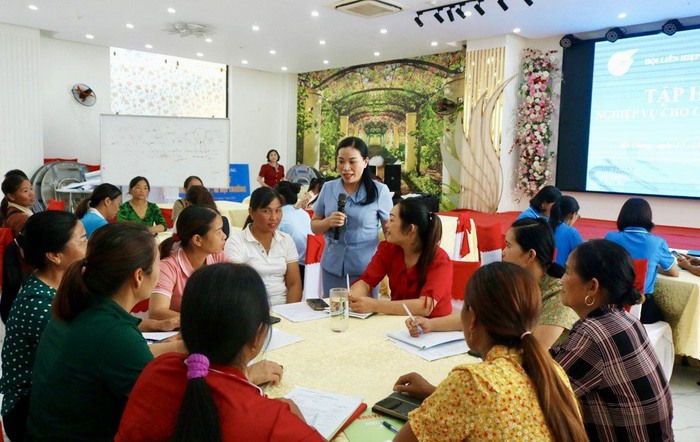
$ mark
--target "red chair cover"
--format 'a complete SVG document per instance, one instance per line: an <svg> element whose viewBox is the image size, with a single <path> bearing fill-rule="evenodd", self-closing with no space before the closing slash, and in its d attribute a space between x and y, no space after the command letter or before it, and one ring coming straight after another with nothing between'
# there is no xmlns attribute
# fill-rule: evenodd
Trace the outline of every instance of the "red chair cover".
<svg viewBox="0 0 700 442"><path fill-rule="evenodd" d="M644 294L646 275L648 268L648 259L633 259L633 263L635 272L635 276L633 284L634 288L640 291L641 294ZM625 305L624 307L626 311L630 311L631 306Z"/></svg>
<svg viewBox="0 0 700 442"><path fill-rule="evenodd" d="M0 281L2 281L3 258L5 249L14 239L13 233L11 228L0 228Z"/></svg>
<svg viewBox="0 0 700 442"><path fill-rule="evenodd" d="M100 170L101 167L100 164L90 165L92 164L84 164L89 171L92 172Z"/></svg>
<svg viewBox="0 0 700 442"><path fill-rule="evenodd" d="M173 223L172 218L173 209L169 208L160 208L160 210L164 217L166 221L168 229L173 227Z"/></svg>
<svg viewBox="0 0 700 442"><path fill-rule="evenodd" d="M452 299L463 300L464 298L466 286L472 275L478 270L481 265L481 262L472 262L456 261L452 260L453 268Z"/></svg>
<svg viewBox="0 0 700 442"><path fill-rule="evenodd" d="M479 251L484 252L503 249L505 245L503 236L501 232L501 223L494 223L496 224L484 225L476 225L478 247Z"/></svg>
<svg viewBox="0 0 700 442"><path fill-rule="evenodd" d="M306 260L305 259L306 265L317 263L320 263L323 251L325 244L324 236L321 234L314 235L307 235L307 241Z"/></svg>
<svg viewBox="0 0 700 442"><path fill-rule="evenodd" d="M44 158L44 164L45 164L53 162L78 162L78 158Z"/></svg>
<svg viewBox="0 0 700 442"><path fill-rule="evenodd" d="M147 313L149 308L149 299L146 299L139 302L132 308L130 313Z"/></svg>
<svg viewBox="0 0 700 442"><path fill-rule="evenodd" d="M309 215L312 219L313 218L314 212L312 209L305 209L305 210Z"/></svg>
<svg viewBox="0 0 700 442"><path fill-rule="evenodd" d="M61 211L65 211L66 201L60 200L50 199L47 208L47 210Z"/></svg>

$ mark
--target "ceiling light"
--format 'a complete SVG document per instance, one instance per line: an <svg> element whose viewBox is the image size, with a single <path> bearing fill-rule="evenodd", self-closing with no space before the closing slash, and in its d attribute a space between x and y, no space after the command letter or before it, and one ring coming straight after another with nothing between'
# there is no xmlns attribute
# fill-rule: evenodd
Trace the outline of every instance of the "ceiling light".
<svg viewBox="0 0 700 442"><path fill-rule="evenodd" d="M524 0L525 2L528 6L532 6L533 4L533 0Z"/></svg>
<svg viewBox="0 0 700 442"><path fill-rule="evenodd" d="M467 17L462 9L461 5L455 9L455 11L460 18L464 19Z"/></svg>
<svg viewBox="0 0 700 442"><path fill-rule="evenodd" d="M475 3L474 9L478 12L480 16L483 16L485 13L484 9L481 7L480 2L476 4Z"/></svg>
<svg viewBox="0 0 700 442"><path fill-rule="evenodd" d="M212 43L213 40L211 38L207 38L206 37L205 42L210 43Z"/></svg>
<svg viewBox="0 0 700 442"><path fill-rule="evenodd" d="M414 20L419 27L423 27L424 25L424 24L420 18L420 14L418 14L414 19Z"/></svg>
<svg viewBox="0 0 700 442"><path fill-rule="evenodd" d="M276 53L277 52L273 49L268 52L272 55L275 55Z"/></svg>
<svg viewBox="0 0 700 442"><path fill-rule="evenodd" d="M440 11L443 9L439 9L435 12L434 16L436 20L440 23L442 23L444 22L444 18L440 15Z"/></svg>
<svg viewBox="0 0 700 442"><path fill-rule="evenodd" d="M130 23L127 23L126 26L128 29L133 29L134 27L134 25Z"/></svg>
<svg viewBox="0 0 700 442"><path fill-rule="evenodd" d="M168 8L167 11L168 12L172 14L176 13L176 10L173 8Z"/></svg>
<svg viewBox="0 0 700 442"><path fill-rule="evenodd" d="M329 64L329 60L323 60L323 64L327 64L325 65Z"/></svg>
<svg viewBox="0 0 700 442"><path fill-rule="evenodd" d="M380 32L382 34L386 34L388 32L387 29L381 29Z"/></svg>
<svg viewBox="0 0 700 442"><path fill-rule="evenodd" d="M241 59L241 63L244 65L247 65L249 63L248 60L243 59L242 61Z"/></svg>
<svg viewBox="0 0 700 442"><path fill-rule="evenodd" d="M505 2L504 0L498 0L497 3L501 8L503 11L507 11L508 10L508 6Z"/></svg>
<svg viewBox="0 0 700 442"><path fill-rule="evenodd" d="M326 41L324 40L320 40L319 43L321 45L325 45L326 43Z"/></svg>
<svg viewBox="0 0 700 442"><path fill-rule="evenodd" d="M314 10L314 11L311 12L311 14L313 17L317 17L319 16L319 12Z"/></svg>
<svg viewBox="0 0 700 442"><path fill-rule="evenodd" d="M570 48L576 44L580 40L572 34L566 34L565 36L560 39L559 44L562 48L566 49Z"/></svg>
<svg viewBox="0 0 700 442"><path fill-rule="evenodd" d="M198 52L197 51L196 56L201 57L205 56L204 55L202 52Z"/></svg>
<svg viewBox="0 0 700 442"><path fill-rule="evenodd" d="M620 39L625 37L626 33L623 29L618 27L614 27L607 31L605 35L605 39L610 42L613 43Z"/></svg>
<svg viewBox="0 0 700 442"><path fill-rule="evenodd" d="M260 29L261 28L257 25L253 25L252 28L253 31L259 31Z"/></svg>
<svg viewBox="0 0 700 442"><path fill-rule="evenodd" d="M433 41L432 43L431 41L431 46L434 46L432 47L438 46L438 42L437 41Z"/></svg>
<svg viewBox="0 0 700 442"><path fill-rule="evenodd" d="M153 45L149 44L147 44L146 43L145 48L150 49L154 48L153 47Z"/></svg>
<svg viewBox="0 0 700 442"><path fill-rule="evenodd" d="M684 29L683 25L681 24L679 20L675 19L668 20L662 27L661 30L664 34L670 36L674 35L677 31L680 31Z"/></svg>
<svg viewBox="0 0 700 442"><path fill-rule="evenodd" d="M617 15L618 19L623 19L627 17L627 14L625 13L621 13Z"/></svg>
<svg viewBox="0 0 700 442"><path fill-rule="evenodd" d="M286 71L289 69L285 66L282 66L281 69L282 71Z"/></svg>
<svg viewBox="0 0 700 442"><path fill-rule="evenodd" d="M451 8L448 8L447 11L447 15L450 22L454 22L454 16L453 12Z"/></svg>
<svg viewBox="0 0 700 442"><path fill-rule="evenodd" d="M93 39L95 38L94 35L90 34L85 34L85 38L89 39Z"/></svg>
<svg viewBox="0 0 700 442"><path fill-rule="evenodd" d="M515 28L512 30L514 31L512 32L517 34L521 32L521 28Z"/></svg>
<svg viewBox="0 0 700 442"><path fill-rule="evenodd" d="M30 10L37 11L38 9L38 7L37 6L32 4L33 5L28 5L28 7Z"/></svg>
<svg viewBox="0 0 700 442"><path fill-rule="evenodd" d="M376 51L375 50L374 55L375 57L379 57L380 56L380 52Z"/></svg>

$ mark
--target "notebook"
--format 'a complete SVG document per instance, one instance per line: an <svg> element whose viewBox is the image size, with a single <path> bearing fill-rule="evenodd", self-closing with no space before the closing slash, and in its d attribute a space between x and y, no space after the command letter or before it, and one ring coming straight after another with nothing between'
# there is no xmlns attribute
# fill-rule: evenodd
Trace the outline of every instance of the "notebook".
<svg viewBox="0 0 700 442"><path fill-rule="evenodd" d="M297 387L285 397L292 399L299 408L308 424L316 429L325 439L330 440L339 432L360 415L367 407L359 397L355 397L301 387Z"/></svg>
<svg viewBox="0 0 700 442"><path fill-rule="evenodd" d="M406 328L400 330L387 333L388 337L422 349L430 348L442 344L455 341L464 340L464 333L460 331L446 332L434 332L423 334L417 337L412 337Z"/></svg>

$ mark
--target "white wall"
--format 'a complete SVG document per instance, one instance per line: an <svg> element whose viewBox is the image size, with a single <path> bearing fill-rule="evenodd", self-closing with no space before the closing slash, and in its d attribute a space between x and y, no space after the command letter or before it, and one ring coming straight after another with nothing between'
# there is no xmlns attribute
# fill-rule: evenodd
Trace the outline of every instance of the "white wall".
<svg viewBox="0 0 700 442"><path fill-rule="evenodd" d="M266 162L265 154L271 149L277 149L281 156L280 163L284 165L286 171L295 164L296 154L296 116L297 76L293 74L275 74L247 69L229 68L229 116L231 123L231 163L249 163L251 190L260 187L256 180L261 165Z"/></svg>
<svg viewBox="0 0 700 442"><path fill-rule="evenodd" d="M0 173L17 168L22 170L30 176L43 162L41 106L39 30L0 24Z"/></svg>
<svg viewBox="0 0 700 442"><path fill-rule="evenodd" d="M110 83L109 48L63 41L41 36L42 95L42 107L44 138L44 157L78 158L81 163L100 164L100 113L110 113ZM75 83L85 83L95 91L97 98L96 104L91 107L83 106L72 97L71 88Z"/></svg>

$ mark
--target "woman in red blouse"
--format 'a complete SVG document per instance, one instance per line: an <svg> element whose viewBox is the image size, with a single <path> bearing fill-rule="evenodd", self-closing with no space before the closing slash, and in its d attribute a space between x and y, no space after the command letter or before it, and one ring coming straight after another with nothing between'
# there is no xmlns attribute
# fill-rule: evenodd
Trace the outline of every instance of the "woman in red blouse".
<svg viewBox="0 0 700 442"><path fill-rule="evenodd" d="M439 245L442 233L441 221L437 215L429 211L419 199L407 199L401 201L392 208L386 227L386 241L380 243L377 250L364 273L353 285L350 292L350 306L353 311L360 313L372 312L397 315L407 315L403 305L407 306L413 315L429 317L438 317L449 315L452 310L451 300L452 264L448 255ZM370 291L387 275L391 292L391 301L374 300L370 295Z"/></svg>
<svg viewBox="0 0 700 442"><path fill-rule="evenodd" d="M261 186L274 188L277 183L285 179L284 167L280 164L278 162L280 158L279 153L274 149L270 149L267 154L267 163L263 164L260 170L257 180Z"/></svg>

